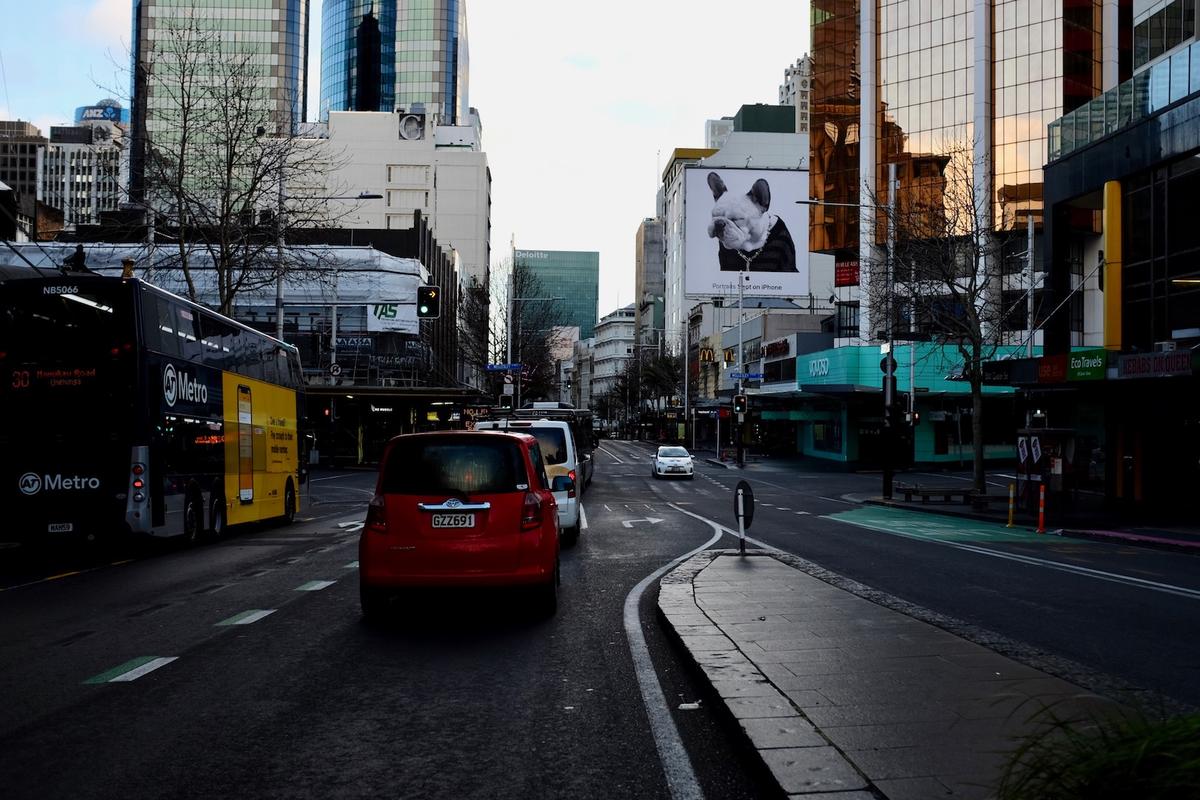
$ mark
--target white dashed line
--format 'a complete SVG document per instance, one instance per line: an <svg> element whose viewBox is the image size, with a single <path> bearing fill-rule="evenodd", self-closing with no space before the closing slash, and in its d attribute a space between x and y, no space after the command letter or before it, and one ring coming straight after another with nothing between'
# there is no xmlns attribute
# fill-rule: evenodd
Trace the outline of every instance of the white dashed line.
<svg viewBox="0 0 1200 800"><path fill-rule="evenodd" d="M296 588L295 591L318 591L327 588L335 583L335 581L310 581Z"/></svg>

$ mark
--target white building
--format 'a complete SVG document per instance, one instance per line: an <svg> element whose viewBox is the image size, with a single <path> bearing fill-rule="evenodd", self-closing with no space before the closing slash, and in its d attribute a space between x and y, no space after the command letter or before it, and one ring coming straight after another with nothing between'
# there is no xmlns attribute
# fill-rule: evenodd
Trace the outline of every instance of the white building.
<svg viewBox="0 0 1200 800"><path fill-rule="evenodd" d="M813 62L812 57L806 54L793 65L788 66L785 70L784 84L779 87L779 104L796 107L796 132L806 134L810 133L810 109L812 85L812 72Z"/></svg>
<svg viewBox="0 0 1200 800"><path fill-rule="evenodd" d="M73 230L78 224L99 224L101 212L116 210L126 198L129 162L125 126L107 121L97 121L68 126L51 126L49 144L39 147L37 157L37 200L63 211L64 229Z"/></svg>
<svg viewBox="0 0 1200 800"><path fill-rule="evenodd" d="M591 393L592 398L600 398L613 389L626 366L634 357L635 323L635 305L631 304L607 314L596 324L592 356Z"/></svg>
<svg viewBox="0 0 1200 800"><path fill-rule="evenodd" d="M304 136L326 140L330 163L323 187L299 186L288 189L296 196L322 195L343 198L364 194L380 195L379 199L339 199L330 201L330 212L340 228L394 229L411 227L416 209L429 221L438 243L458 251L464 283L472 279L483 285L488 285L490 258L491 177L486 154L482 149L481 123L473 109L468 125L440 125L424 113L330 112L328 123L305 127Z"/></svg>

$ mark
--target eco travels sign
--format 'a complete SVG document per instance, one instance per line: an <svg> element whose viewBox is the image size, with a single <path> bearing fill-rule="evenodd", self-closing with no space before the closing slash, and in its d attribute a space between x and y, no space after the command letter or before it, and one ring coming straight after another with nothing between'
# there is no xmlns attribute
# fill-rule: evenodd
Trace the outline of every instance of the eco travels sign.
<svg viewBox="0 0 1200 800"><path fill-rule="evenodd" d="M1108 351L1104 349L1095 349L1070 353L1068 357L1067 381L1075 381L1104 380L1106 376Z"/></svg>

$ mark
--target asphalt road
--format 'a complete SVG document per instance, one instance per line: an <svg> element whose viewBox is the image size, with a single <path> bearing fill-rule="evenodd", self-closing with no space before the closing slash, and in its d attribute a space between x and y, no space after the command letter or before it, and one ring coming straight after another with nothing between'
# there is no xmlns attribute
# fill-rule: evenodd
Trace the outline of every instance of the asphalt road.
<svg viewBox="0 0 1200 800"><path fill-rule="evenodd" d="M147 797L683 797L758 797L768 792L709 696L664 634L654 605L656 585L646 577L713 539L713 522L733 527L733 486L743 477L752 484L759 505L750 536L904 600L1010 638L1030 651L1071 659L1094 671L1200 706L1200 642L1184 633L1199 628L1200 572L1194 556L1093 542L1036 536L864 508L844 497L876 488L878 477L776 470L729 470L702 463L695 481L652 481L648 445L606 440L584 503L588 524L577 546L564 551L561 606L554 619L538 619L522 597L510 593L424 594L404 598L394 619L379 628L362 624L357 604L356 540L374 476L369 471L318 474L300 522L288 527L259 526L193 549L161 548L102 553L58 549L36 556L0 549L0 785L3 797ZM647 646L644 662L626 624L627 604Z"/></svg>

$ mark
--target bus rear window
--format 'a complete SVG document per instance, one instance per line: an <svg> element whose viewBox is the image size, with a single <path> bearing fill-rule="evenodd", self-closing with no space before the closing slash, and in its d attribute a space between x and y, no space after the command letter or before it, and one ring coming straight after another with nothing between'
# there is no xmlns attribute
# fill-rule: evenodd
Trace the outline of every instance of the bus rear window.
<svg viewBox="0 0 1200 800"><path fill-rule="evenodd" d="M112 352L113 347L132 350L135 345L134 330L129 313L129 299L126 293L108 288L90 289L84 286L59 285L39 283L16 290L6 287L0 301L0 340L6 361L36 362L42 364L59 364L118 354Z"/></svg>

